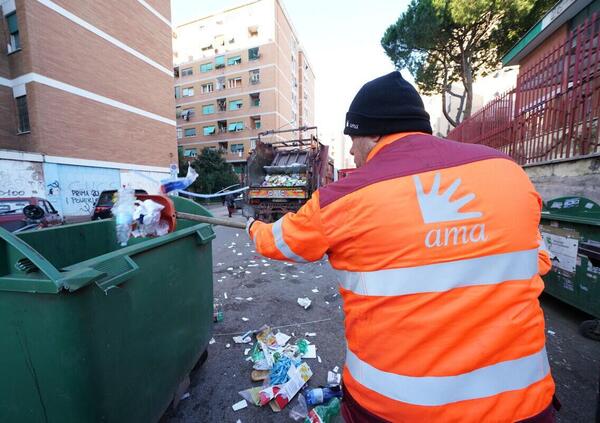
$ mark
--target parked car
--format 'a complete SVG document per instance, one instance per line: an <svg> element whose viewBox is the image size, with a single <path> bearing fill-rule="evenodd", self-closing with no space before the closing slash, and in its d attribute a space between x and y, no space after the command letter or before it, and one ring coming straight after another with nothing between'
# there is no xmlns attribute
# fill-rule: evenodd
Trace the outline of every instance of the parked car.
<svg viewBox="0 0 600 423"><path fill-rule="evenodd" d="M234 200L234 204L236 209L241 209L243 208L244 202L243 194L239 194Z"/></svg>
<svg viewBox="0 0 600 423"><path fill-rule="evenodd" d="M52 205L48 200L37 197L28 197L24 198L6 198L0 199L0 226L11 232L32 228L60 225L64 223L64 219Z"/></svg>
<svg viewBox="0 0 600 423"><path fill-rule="evenodd" d="M94 211L92 215L92 220L98 220L110 218L112 217L111 210L115 202L118 190L105 190L107 191L102 191L95 205ZM136 189L134 194L147 194L147 191L140 189Z"/></svg>

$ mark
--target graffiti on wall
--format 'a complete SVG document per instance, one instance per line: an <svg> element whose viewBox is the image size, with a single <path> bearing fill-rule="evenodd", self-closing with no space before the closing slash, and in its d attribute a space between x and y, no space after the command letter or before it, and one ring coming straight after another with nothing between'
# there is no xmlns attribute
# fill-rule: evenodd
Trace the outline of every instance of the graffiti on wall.
<svg viewBox="0 0 600 423"><path fill-rule="evenodd" d="M102 191L107 190L118 189L120 185L119 170L108 169L86 168L91 169L82 173L80 168L76 173L62 178L63 182L61 186L65 187L61 190L61 197L63 201L63 209L73 215L88 215L92 213L96 202Z"/></svg>
<svg viewBox="0 0 600 423"><path fill-rule="evenodd" d="M0 198L19 197L45 197L44 181L44 177L41 163L23 161L3 160L0 163Z"/></svg>
<svg viewBox="0 0 600 423"><path fill-rule="evenodd" d="M48 198L57 209L65 216L77 216L90 215L101 192L105 190L118 189L120 185L119 170L91 167L45 163L44 168L46 183L45 188Z"/></svg>

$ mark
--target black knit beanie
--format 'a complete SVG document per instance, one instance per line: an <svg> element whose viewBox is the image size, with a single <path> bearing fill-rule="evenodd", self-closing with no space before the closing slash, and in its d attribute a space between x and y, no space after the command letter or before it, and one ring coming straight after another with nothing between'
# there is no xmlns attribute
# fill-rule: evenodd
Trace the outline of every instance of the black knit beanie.
<svg viewBox="0 0 600 423"><path fill-rule="evenodd" d="M360 89L354 98L346 115L344 134L349 135L383 135L401 132L419 132L432 133L429 116L425 110L421 97L413 86L403 79L399 71L395 71L367 83Z"/></svg>

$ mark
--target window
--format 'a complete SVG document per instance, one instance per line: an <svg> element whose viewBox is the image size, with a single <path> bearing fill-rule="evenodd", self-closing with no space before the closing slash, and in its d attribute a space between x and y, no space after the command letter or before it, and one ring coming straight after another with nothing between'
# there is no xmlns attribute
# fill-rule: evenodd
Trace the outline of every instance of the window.
<svg viewBox="0 0 600 423"><path fill-rule="evenodd" d="M30 126L28 113L27 100L26 95L16 98L17 111L18 119L18 132L23 133L30 132Z"/></svg>
<svg viewBox="0 0 600 423"><path fill-rule="evenodd" d="M258 139L256 138L251 138L250 141L250 149L252 150L256 148L256 144Z"/></svg>
<svg viewBox="0 0 600 423"><path fill-rule="evenodd" d="M181 128L177 128L177 139L182 139L183 135L183 129Z"/></svg>
<svg viewBox="0 0 600 423"><path fill-rule="evenodd" d="M248 60L256 60L260 58L259 49L259 47L253 47L255 48L250 48L248 51Z"/></svg>
<svg viewBox="0 0 600 423"><path fill-rule="evenodd" d="M211 71L213 68L213 64L211 63L200 64L200 72L205 73Z"/></svg>
<svg viewBox="0 0 600 423"><path fill-rule="evenodd" d="M261 127L261 117L259 116L253 116L252 118L251 116L252 128L253 129L260 129Z"/></svg>
<svg viewBox="0 0 600 423"><path fill-rule="evenodd" d="M181 98L181 94L180 87L178 86L176 86L174 90L175 96L176 100L177 99Z"/></svg>
<svg viewBox="0 0 600 423"><path fill-rule="evenodd" d="M185 149L184 152L184 157L197 157L197 150L196 148L192 148L190 149Z"/></svg>
<svg viewBox="0 0 600 423"><path fill-rule="evenodd" d="M231 152L239 154L241 156L244 152L244 144L232 144L231 147Z"/></svg>
<svg viewBox="0 0 600 423"><path fill-rule="evenodd" d="M215 126L213 125L209 126L207 126L203 127L203 135L206 136L210 136L215 134Z"/></svg>
<svg viewBox="0 0 600 423"><path fill-rule="evenodd" d="M209 83L205 84L202 84L201 87L201 92L204 93L208 93L213 92L214 88L214 87L213 83Z"/></svg>
<svg viewBox="0 0 600 423"><path fill-rule="evenodd" d="M186 128L184 131L185 137L191 137L196 136L196 128Z"/></svg>
<svg viewBox="0 0 600 423"><path fill-rule="evenodd" d="M225 77L217 77L216 83L217 85L216 87L217 91L223 90L226 88L225 83Z"/></svg>
<svg viewBox="0 0 600 423"><path fill-rule="evenodd" d="M225 120L221 120L217 122L218 130L219 133L223 133L227 132L227 121Z"/></svg>
<svg viewBox="0 0 600 423"><path fill-rule="evenodd" d="M260 81L260 70L256 69L257 70L253 70L249 71L250 78L249 80L252 85L258 84Z"/></svg>
<svg viewBox="0 0 600 423"><path fill-rule="evenodd" d="M182 118L187 121L189 121L191 117L195 115L195 109L193 108L186 108L188 109L183 109L183 111L181 113L181 118Z"/></svg>
<svg viewBox="0 0 600 423"><path fill-rule="evenodd" d="M181 117L182 109L180 106L177 106L176 109L176 118L180 118Z"/></svg>
<svg viewBox="0 0 600 423"><path fill-rule="evenodd" d="M225 56L218 56L216 57L215 58L215 69L225 68Z"/></svg>
<svg viewBox="0 0 600 423"><path fill-rule="evenodd" d="M228 142L219 142L219 151L222 152L227 152L228 148Z"/></svg>
<svg viewBox="0 0 600 423"><path fill-rule="evenodd" d="M182 95L183 97L187 97L194 96L194 88L192 87L187 87L182 89Z"/></svg>
<svg viewBox="0 0 600 423"><path fill-rule="evenodd" d="M181 75L182 77L189 76L193 75L193 68L186 68L181 70Z"/></svg>
<svg viewBox="0 0 600 423"><path fill-rule="evenodd" d="M258 27L256 26L252 26L248 27L248 34L249 38L257 37L258 35Z"/></svg>
<svg viewBox="0 0 600 423"><path fill-rule="evenodd" d="M207 150L210 151L217 151L217 147L215 146L209 146L204 148Z"/></svg>
<svg viewBox="0 0 600 423"><path fill-rule="evenodd" d="M229 102L229 110L232 111L241 109L243 105L243 102L240 100L234 100Z"/></svg>
<svg viewBox="0 0 600 423"><path fill-rule="evenodd" d="M235 56L228 58L227 63L228 66L231 66L241 64L241 56L237 55L239 56Z"/></svg>
<svg viewBox="0 0 600 423"><path fill-rule="evenodd" d="M249 95L250 97L250 105L253 107L259 107L260 105L260 93L253 93Z"/></svg>
<svg viewBox="0 0 600 423"><path fill-rule="evenodd" d="M21 48L17 17L16 12L7 15L6 18L8 29L9 36L8 51L9 54L20 49Z"/></svg>
<svg viewBox="0 0 600 423"><path fill-rule="evenodd" d="M229 132L237 132L242 131L244 130L244 126L243 122L233 122L229 124L228 127Z"/></svg>
<svg viewBox="0 0 600 423"><path fill-rule="evenodd" d="M177 78L179 77L179 67L175 67L173 71L174 71L174 77Z"/></svg>
<svg viewBox="0 0 600 423"><path fill-rule="evenodd" d="M214 109L214 104L208 104L210 105L205 105L202 107L202 111L203 115L213 114L215 110Z"/></svg>
<svg viewBox="0 0 600 423"><path fill-rule="evenodd" d="M218 35L214 37L214 45L218 47L220 46L224 46L225 44L225 39L224 35Z"/></svg>
<svg viewBox="0 0 600 423"><path fill-rule="evenodd" d="M237 88L242 86L242 78L240 77L234 77L236 78L232 78L228 79L228 88Z"/></svg>
<svg viewBox="0 0 600 423"><path fill-rule="evenodd" d="M217 104L218 110L219 112L226 111L226 99L224 98L219 98L221 99L217 99Z"/></svg>

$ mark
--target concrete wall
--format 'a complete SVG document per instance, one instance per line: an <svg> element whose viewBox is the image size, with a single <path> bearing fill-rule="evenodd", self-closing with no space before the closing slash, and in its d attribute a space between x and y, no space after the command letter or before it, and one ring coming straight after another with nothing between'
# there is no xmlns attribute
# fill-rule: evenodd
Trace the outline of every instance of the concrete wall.
<svg viewBox="0 0 600 423"><path fill-rule="evenodd" d="M89 216L92 212L96 201L101 192L105 190L116 189L123 185L138 189L144 189L150 194L158 194L160 180L170 177L168 173L148 171L89 166L72 165L37 161L0 159L0 198L22 197L36 197L45 198L51 202L55 209L65 216Z"/></svg>
<svg viewBox="0 0 600 423"><path fill-rule="evenodd" d="M541 195L544 201L563 196L581 196L586 197L596 202L600 203L600 157L536 166L525 167L525 170Z"/></svg>

